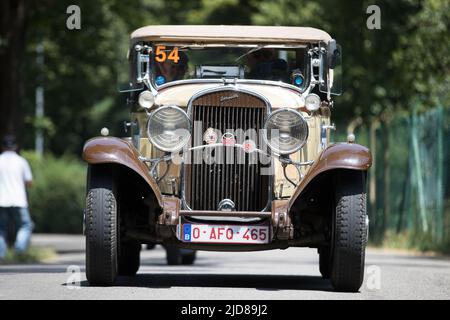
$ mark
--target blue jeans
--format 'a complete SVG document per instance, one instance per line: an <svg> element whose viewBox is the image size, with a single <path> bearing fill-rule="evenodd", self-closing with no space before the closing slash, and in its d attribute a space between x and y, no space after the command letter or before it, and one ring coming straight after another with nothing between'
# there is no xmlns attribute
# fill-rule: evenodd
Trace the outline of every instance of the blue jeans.
<svg viewBox="0 0 450 320"><path fill-rule="evenodd" d="M17 235L16 233L15 248L16 252L20 253L25 251L27 249L31 235L34 225L31 219L28 208L24 207L0 207L0 258L5 258L7 246L6 241L8 223L8 219L14 219L16 227Z"/></svg>

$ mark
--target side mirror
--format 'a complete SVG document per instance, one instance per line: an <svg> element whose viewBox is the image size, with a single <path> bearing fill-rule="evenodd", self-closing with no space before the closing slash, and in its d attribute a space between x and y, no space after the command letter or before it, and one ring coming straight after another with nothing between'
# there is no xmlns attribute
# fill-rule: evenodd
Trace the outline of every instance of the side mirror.
<svg viewBox="0 0 450 320"><path fill-rule="evenodd" d="M342 50L340 45L335 42L334 38L327 43L321 43L321 57L320 62L321 60L320 78L320 85L319 90L322 92L327 94L328 98L332 95L340 95L342 92Z"/></svg>
<svg viewBox="0 0 450 320"><path fill-rule="evenodd" d="M327 63L329 68L332 69L339 65L341 59L341 55L340 48L336 43L337 42L333 39L328 42L327 49Z"/></svg>
<svg viewBox="0 0 450 320"><path fill-rule="evenodd" d="M136 52L136 61L135 59L136 67L136 81L139 83L144 82L142 81L150 76L150 55L152 51L151 47L147 45L135 44L134 49Z"/></svg>

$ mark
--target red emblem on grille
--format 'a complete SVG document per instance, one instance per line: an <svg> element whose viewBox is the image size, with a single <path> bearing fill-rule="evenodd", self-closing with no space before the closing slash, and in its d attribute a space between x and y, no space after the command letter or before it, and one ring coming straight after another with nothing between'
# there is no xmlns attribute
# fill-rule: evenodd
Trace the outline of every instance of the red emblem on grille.
<svg viewBox="0 0 450 320"><path fill-rule="evenodd" d="M223 134L222 139L222 144L225 146L234 146L236 142L235 136L231 133L229 132L227 132Z"/></svg>

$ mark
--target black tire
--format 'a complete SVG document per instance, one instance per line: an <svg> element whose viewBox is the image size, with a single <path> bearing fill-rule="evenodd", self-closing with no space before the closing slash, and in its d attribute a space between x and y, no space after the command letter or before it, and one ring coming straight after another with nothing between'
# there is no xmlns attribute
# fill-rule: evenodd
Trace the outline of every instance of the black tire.
<svg viewBox="0 0 450 320"><path fill-rule="evenodd" d="M87 196L86 207L86 275L89 284L97 286L109 286L113 284L117 276L118 265L117 252L117 202L113 191L107 188L96 188L89 189Z"/></svg>
<svg viewBox="0 0 450 320"><path fill-rule="evenodd" d="M166 247L165 245L167 264L170 265L192 265L194 262L196 258L196 251L190 250L184 250L172 245L167 245Z"/></svg>
<svg viewBox="0 0 450 320"><path fill-rule="evenodd" d="M166 258L168 266L169 265L181 265L182 263L182 255L180 249L175 246L170 245L166 245L168 246L165 246L166 254Z"/></svg>
<svg viewBox="0 0 450 320"><path fill-rule="evenodd" d="M319 253L319 269L321 274L323 278L328 279L330 278L331 274L332 260L331 262L330 248L328 247L322 247L318 249Z"/></svg>
<svg viewBox="0 0 450 320"><path fill-rule="evenodd" d="M183 253L182 256L182 264L185 265L193 265L195 261L196 257L196 251L189 251L191 252Z"/></svg>
<svg viewBox="0 0 450 320"><path fill-rule="evenodd" d="M119 256L118 269L118 274L122 276L135 276L140 266L140 258L141 244L134 242L125 242L120 244Z"/></svg>
<svg viewBox="0 0 450 320"><path fill-rule="evenodd" d="M357 292L361 286L363 282L365 258L365 250L367 239L365 178L364 173L358 171L347 170L338 172L335 183L335 214L333 224L333 251L331 277L331 281L334 288L339 291Z"/></svg>

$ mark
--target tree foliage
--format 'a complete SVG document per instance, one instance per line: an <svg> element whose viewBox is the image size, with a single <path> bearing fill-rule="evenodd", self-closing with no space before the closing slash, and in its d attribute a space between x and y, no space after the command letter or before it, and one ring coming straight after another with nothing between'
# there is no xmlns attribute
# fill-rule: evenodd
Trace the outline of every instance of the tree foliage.
<svg viewBox="0 0 450 320"><path fill-rule="evenodd" d="M17 82L16 90L1 90L2 99L16 95L20 98L3 108L4 123L8 112L25 121L24 127L15 121L15 129L24 132L25 147L33 147L35 127L43 128L46 135L46 148L58 154L69 152L79 154L85 139L97 134L102 126L108 126L113 134L122 135L121 122L128 117L124 99L117 91L117 84L127 80L128 67L126 59L130 32L141 26L151 24L241 24L310 26L324 29L337 39L343 49L344 94L336 99L335 120L339 122L358 117L365 119L381 118L385 115L404 111L415 98L434 104L438 98L442 105L450 105L449 89L450 77L449 33L450 7L448 0L380 0L376 1L360 0L343 1L325 0L200 0L132 0L128 1L112 0L89 1L46 0L27 2L23 46L18 55L22 66L17 68L17 77L9 76L10 81ZM45 119L36 119L34 115L34 90L40 82L45 88ZM65 26L68 15L65 8L76 3L81 9L81 30L68 30ZM368 5L377 4L381 10L381 30L369 30L366 25ZM37 44L43 44L45 61L43 70L39 70L35 61ZM7 30L1 29L0 54L14 49L4 44ZM15 1L3 1L3 9Z"/></svg>
<svg viewBox="0 0 450 320"><path fill-rule="evenodd" d="M83 211L85 204L85 199L86 165L82 163L75 157L66 155L57 158L49 154L39 157L33 152L23 152L23 156L29 161L33 175L33 187L28 190L30 208L30 212L35 225L34 231L38 233L82 233L83 223Z"/></svg>

